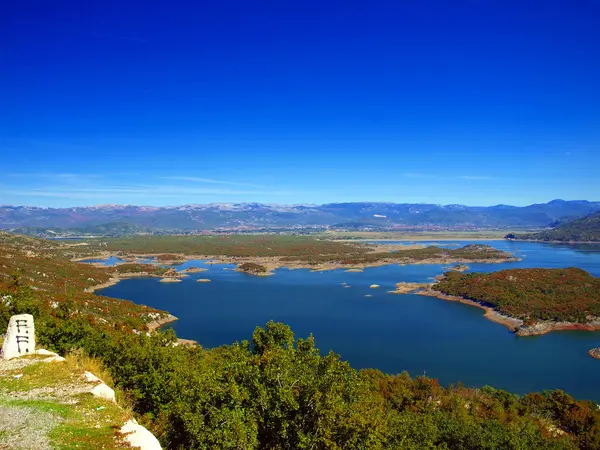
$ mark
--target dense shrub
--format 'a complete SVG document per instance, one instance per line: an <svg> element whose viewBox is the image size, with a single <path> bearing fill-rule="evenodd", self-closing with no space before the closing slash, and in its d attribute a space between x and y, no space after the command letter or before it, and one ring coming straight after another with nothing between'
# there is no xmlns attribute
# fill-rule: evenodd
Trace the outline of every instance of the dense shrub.
<svg viewBox="0 0 600 450"><path fill-rule="evenodd" d="M579 268L553 269L539 269L511 269L488 273L446 273L444 278L434 285L433 288L447 294L461 296L488 304L507 315L530 320L562 320L580 322L585 322L588 316L600 316L600 280Z"/></svg>
<svg viewBox="0 0 600 450"><path fill-rule="evenodd" d="M35 314L38 339L41 345L62 352L78 347L103 361L116 384L128 394L139 417L159 438L166 448L181 449L267 449L415 449L432 448L459 449L600 449L600 415L594 403L577 401L561 391L537 393L521 397L489 387L474 390L460 386L440 387L436 380L425 377L410 378L408 374L388 375L376 370L356 371L334 353L320 355L312 336L298 340L287 325L271 322L253 332L252 340L212 349L176 345L176 337L173 331L161 332L148 336L134 333L126 327L103 326L78 313L67 303L51 313L37 307L29 289L20 285L0 293L11 301L0 305L0 326L5 327L10 314L28 312Z"/></svg>

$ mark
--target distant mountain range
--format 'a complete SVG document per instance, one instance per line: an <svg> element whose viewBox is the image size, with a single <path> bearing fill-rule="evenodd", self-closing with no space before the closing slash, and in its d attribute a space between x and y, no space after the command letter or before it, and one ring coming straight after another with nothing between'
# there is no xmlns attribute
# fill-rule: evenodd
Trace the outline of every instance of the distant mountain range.
<svg viewBox="0 0 600 450"><path fill-rule="evenodd" d="M514 234L510 234L505 237L509 239L542 241L547 242L600 242L600 212L596 212L585 217L564 223L550 230L546 230L536 233Z"/></svg>
<svg viewBox="0 0 600 450"><path fill-rule="evenodd" d="M0 206L0 228L36 234L49 229L55 232L67 229L78 230L83 233L116 234L157 231L180 231L226 229L260 229L279 228L334 227L346 229L458 229L488 228L539 229L591 214L600 210L600 202L554 200L548 203L520 207L504 205L485 207L475 207L459 205L413 204L363 202L314 205L276 205L253 203L200 204L169 207L158 207L123 205L107 205L67 208L53 208L18 206Z"/></svg>

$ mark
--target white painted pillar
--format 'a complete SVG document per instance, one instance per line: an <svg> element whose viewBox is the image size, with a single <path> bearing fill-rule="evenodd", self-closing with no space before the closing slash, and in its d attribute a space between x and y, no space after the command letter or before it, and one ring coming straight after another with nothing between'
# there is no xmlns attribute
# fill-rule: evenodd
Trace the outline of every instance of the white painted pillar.
<svg viewBox="0 0 600 450"><path fill-rule="evenodd" d="M9 323L2 348L1 358L7 360L21 356L34 354L35 350L35 332L33 315L28 314L23 314L19 315L15 315L11 317Z"/></svg>

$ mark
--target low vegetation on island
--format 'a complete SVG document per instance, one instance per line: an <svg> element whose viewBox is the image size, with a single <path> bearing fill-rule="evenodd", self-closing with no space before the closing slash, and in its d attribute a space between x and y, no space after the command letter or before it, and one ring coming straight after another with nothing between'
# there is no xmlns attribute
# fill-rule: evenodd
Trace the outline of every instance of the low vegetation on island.
<svg viewBox="0 0 600 450"><path fill-rule="evenodd" d="M479 302L492 307L502 314L523 320L527 326L539 321L571 322L583 324L600 318L600 279L579 268L567 268L565 269L510 269L487 273L469 273L447 272L443 278L433 285L433 289L445 294L462 297Z"/></svg>
<svg viewBox="0 0 600 450"><path fill-rule="evenodd" d="M517 234L511 233L505 236L506 239L519 240L539 241L546 242L600 242L600 211L585 217L567 222L549 230L545 230L537 233L531 233Z"/></svg>
<svg viewBox="0 0 600 450"><path fill-rule="evenodd" d="M267 274L268 270L266 266L259 264L258 264L251 262L247 262L241 264L237 267L239 271L246 273L253 274Z"/></svg>
<svg viewBox="0 0 600 450"><path fill-rule="evenodd" d="M473 244L455 249L451 249L434 246L416 246L396 245L391 251L389 245L381 245L350 242L341 242L307 236L245 235L231 235L227 236L139 236L90 242L87 251L95 250L114 254L133 255L156 255L157 261L178 261L191 258L216 259L220 262L239 264L247 262L248 258L255 258L255 264L268 262L277 266L293 265L301 267L308 267L325 264L343 266L361 266L391 264L430 263L489 262L501 262L518 260L512 254L479 244Z"/></svg>

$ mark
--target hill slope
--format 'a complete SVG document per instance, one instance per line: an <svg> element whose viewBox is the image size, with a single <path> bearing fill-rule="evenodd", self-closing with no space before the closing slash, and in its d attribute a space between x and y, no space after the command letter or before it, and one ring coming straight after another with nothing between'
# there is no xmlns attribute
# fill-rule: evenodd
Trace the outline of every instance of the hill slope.
<svg viewBox="0 0 600 450"><path fill-rule="evenodd" d="M537 233L517 234L510 234L505 237L509 239L544 241L573 242L600 242L600 212L596 212L588 216L565 223L551 230L548 230Z"/></svg>

